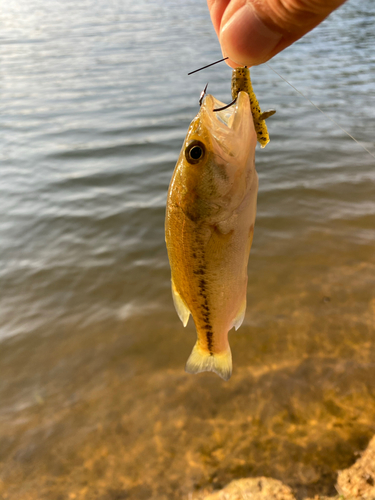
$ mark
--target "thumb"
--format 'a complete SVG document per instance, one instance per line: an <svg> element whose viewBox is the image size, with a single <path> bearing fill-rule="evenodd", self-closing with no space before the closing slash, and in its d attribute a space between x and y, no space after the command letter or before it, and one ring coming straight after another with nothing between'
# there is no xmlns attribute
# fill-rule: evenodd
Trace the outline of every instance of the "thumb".
<svg viewBox="0 0 375 500"><path fill-rule="evenodd" d="M231 66L244 65L250 66L260 64L265 62L300 38L320 23L334 10L346 0L214 0L207 0L214 26L219 38L222 49L224 55L229 57Z"/></svg>

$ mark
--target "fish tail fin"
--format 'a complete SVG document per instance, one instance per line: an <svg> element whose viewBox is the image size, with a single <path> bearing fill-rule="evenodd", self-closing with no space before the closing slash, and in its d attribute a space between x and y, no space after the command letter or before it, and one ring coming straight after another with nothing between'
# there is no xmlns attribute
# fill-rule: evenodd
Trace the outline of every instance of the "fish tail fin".
<svg viewBox="0 0 375 500"><path fill-rule="evenodd" d="M209 371L214 372L226 381L231 377L232 371L232 359L230 347L228 346L227 350L217 353L211 353L205 349L201 348L198 342L197 342L194 347L186 364L185 372L193 374Z"/></svg>

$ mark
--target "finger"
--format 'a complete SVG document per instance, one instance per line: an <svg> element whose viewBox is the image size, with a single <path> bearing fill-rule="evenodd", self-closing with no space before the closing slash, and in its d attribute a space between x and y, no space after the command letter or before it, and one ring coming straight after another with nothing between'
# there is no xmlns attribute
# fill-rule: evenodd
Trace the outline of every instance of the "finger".
<svg viewBox="0 0 375 500"><path fill-rule="evenodd" d="M218 38L220 33L220 28L223 15L229 4L231 0L207 0L208 7L209 9L212 22Z"/></svg>
<svg viewBox="0 0 375 500"><path fill-rule="evenodd" d="M233 0L228 3L223 0L215 0L212 5L216 24L221 13L219 37L224 56L228 56L233 63L250 66L263 63L300 38L321 22L334 10L346 0L264 0L260 2L256 0ZM227 6L223 9L225 2Z"/></svg>

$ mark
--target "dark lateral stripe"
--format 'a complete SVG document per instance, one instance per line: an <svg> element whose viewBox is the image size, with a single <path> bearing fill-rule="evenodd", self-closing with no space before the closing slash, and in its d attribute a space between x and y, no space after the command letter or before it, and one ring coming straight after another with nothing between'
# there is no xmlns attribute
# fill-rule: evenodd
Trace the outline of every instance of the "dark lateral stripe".
<svg viewBox="0 0 375 500"><path fill-rule="evenodd" d="M207 331L206 335L207 343L207 347L211 355L213 354L213 350L212 352L213 346L213 334L212 330L208 331Z"/></svg>
<svg viewBox="0 0 375 500"><path fill-rule="evenodd" d="M197 237L194 247L192 250L192 256L194 260L193 273L196 277L199 290L198 293L201 299L200 309L201 317L204 324L202 329L205 331L207 345L210 355L213 355L213 333L212 326L210 323L210 311L207 298L207 283L205 276L207 268L207 264L205 258L204 245L202 241Z"/></svg>

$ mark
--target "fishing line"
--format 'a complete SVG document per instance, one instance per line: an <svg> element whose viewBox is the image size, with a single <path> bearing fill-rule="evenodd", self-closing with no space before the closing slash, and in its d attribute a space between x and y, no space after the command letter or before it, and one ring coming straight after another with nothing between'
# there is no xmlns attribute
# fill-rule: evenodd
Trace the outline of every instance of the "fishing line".
<svg viewBox="0 0 375 500"><path fill-rule="evenodd" d="M230 57L226 57L224 58L219 60L205 66L193 71L189 73L188 72L188 76L202 70L207 68L224 61L228 59Z"/></svg>
<svg viewBox="0 0 375 500"><path fill-rule="evenodd" d="M353 140L362 148L367 152L375 159L375 155L371 152L361 143L354 137L348 132L339 124L333 119L328 115L320 108L315 104L306 96L294 86L289 82L280 74L275 70L267 63L265 63L270 69L290 86L298 93L309 102L317 109L327 118L338 127Z"/></svg>

